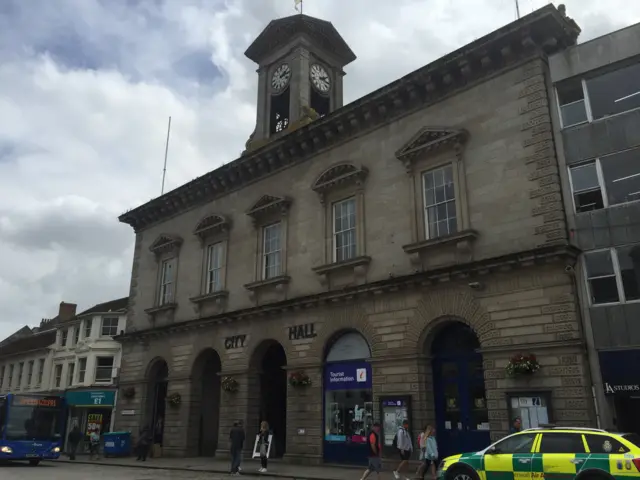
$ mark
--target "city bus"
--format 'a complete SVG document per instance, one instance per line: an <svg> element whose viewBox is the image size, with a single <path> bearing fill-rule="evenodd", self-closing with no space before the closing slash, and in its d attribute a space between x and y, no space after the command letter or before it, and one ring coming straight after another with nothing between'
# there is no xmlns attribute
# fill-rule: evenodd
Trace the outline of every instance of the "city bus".
<svg viewBox="0 0 640 480"><path fill-rule="evenodd" d="M59 458L62 446L64 419L64 405L63 398L59 396L43 395L17 394L9 393L0 396L0 462L9 461L27 461L33 466L38 465L41 460L50 460Z"/></svg>

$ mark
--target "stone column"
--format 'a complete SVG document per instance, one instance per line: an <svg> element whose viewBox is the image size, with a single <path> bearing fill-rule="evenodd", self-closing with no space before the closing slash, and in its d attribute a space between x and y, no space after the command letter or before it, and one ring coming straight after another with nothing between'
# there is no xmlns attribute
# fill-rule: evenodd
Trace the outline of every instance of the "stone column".
<svg viewBox="0 0 640 480"><path fill-rule="evenodd" d="M324 430L322 410L323 406L323 390L322 381L323 369L322 364L313 364L309 365L292 365L286 367L288 378L291 373L300 371L305 373L311 380L311 386L294 387L288 384L287 391L287 449L284 459L293 463L310 464L316 465L322 463L322 449L324 434Z"/></svg>
<svg viewBox="0 0 640 480"><path fill-rule="evenodd" d="M187 454L187 441L191 396L191 381L189 377L169 377L168 381L167 398L175 393L179 393L181 397L181 404L176 407L172 406L167 402L164 421L163 444L163 456L170 457L185 457Z"/></svg>
<svg viewBox="0 0 640 480"><path fill-rule="evenodd" d="M242 421L245 429L246 439L244 448L246 457L246 452L253 452L254 438L259 426L259 377L257 370L244 369L242 370L225 370L220 373L223 385L226 377L235 379L238 383L238 390L234 392L225 391L221 386L220 401L219 432L218 437L219 441L216 458L225 458L229 456L229 445L227 440L234 422Z"/></svg>

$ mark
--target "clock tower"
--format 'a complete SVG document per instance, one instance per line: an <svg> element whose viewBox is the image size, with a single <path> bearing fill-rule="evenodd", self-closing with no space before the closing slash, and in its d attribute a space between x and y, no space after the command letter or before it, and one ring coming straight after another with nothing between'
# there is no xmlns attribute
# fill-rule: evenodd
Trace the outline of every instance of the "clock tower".
<svg viewBox="0 0 640 480"><path fill-rule="evenodd" d="M301 14L297 14L270 22L244 54L258 65L258 86L256 127L248 143L262 144L270 138L284 131L310 115L309 108L314 110L321 117L343 106L343 67L356 59L355 55L331 23L320 19Z"/></svg>

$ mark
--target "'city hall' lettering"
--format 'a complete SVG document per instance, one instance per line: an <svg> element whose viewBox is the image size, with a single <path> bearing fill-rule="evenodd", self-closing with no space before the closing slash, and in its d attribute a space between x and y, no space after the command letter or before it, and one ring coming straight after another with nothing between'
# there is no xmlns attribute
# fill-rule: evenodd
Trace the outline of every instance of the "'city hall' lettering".
<svg viewBox="0 0 640 480"><path fill-rule="evenodd" d="M313 338L317 336L314 323L307 324L289 327L289 340L295 340Z"/></svg>
<svg viewBox="0 0 640 480"><path fill-rule="evenodd" d="M233 349L240 348L244 347L245 340L246 338L246 334L244 335L238 335L227 337L225 340L225 349L230 350L228 349Z"/></svg>

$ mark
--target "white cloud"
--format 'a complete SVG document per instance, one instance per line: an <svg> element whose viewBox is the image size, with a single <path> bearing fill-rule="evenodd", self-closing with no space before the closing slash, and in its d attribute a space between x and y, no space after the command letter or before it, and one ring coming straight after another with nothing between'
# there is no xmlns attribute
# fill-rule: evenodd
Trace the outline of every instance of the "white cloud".
<svg viewBox="0 0 640 480"><path fill-rule="evenodd" d="M293 0L58 0L4 0L0 5L0 339L25 324L35 324L40 318L55 315L59 301L78 302L80 308L128 294L133 237L131 229L116 222L119 213L159 195L167 118L173 116L167 184L168 190L237 157L255 124L255 66L242 55L247 46L272 18L293 14ZM306 0L305 13L332 21L359 58L347 68L345 101L351 101L515 19L514 0ZM566 0L567 11L583 28L583 40L640 20L640 6L624 1ZM545 0L520 0L523 15L549 2Z"/></svg>

